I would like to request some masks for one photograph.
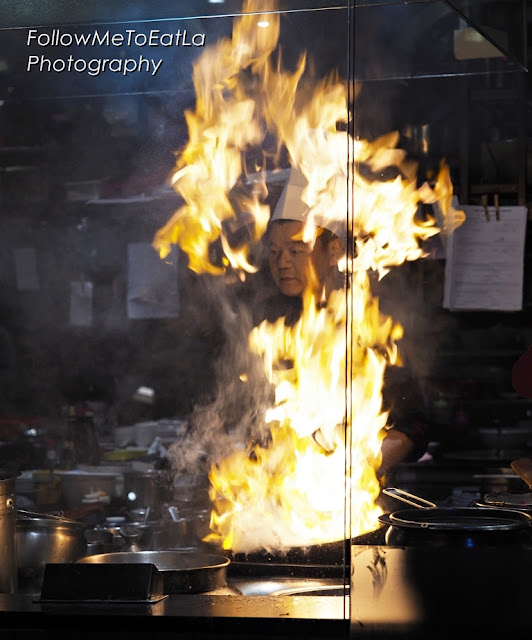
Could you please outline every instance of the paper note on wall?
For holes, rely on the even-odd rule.
[[[128,317],[133,319],[152,318],[160,318],[177,316],[179,311],[179,301],[177,275],[178,254],[175,246],[164,261],[150,243],[130,243],[128,247],[128,286],[127,301]]]
[[[453,311],[517,311],[522,309],[523,296],[524,254],[527,218],[527,208],[523,206],[504,206],[499,208],[478,206],[462,206],[466,216],[464,223],[449,235],[447,242],[443,306]]]

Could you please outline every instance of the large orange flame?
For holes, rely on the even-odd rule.
[[[435,220],[418,218],[420,203],[438,203],[444,214],[443,228],[448,234],[463,218],[451,205],[452,188],[447,167],[443,164],[434,186],[417,186],[416,168],[407,162],[394,132],[372,142],[351,138],[346,125],[350,119],[346,83],[333,74],[316,84],[304,82],[306,59],[303,54],[294,72],[284,71],[279,61],[274,66],[271,55],[277,46],[280,24],[274,1],[246,0],[243,15],[235,20],[232,40],[224,39],[205,51],[193,68],[197,100],[195,111],[186,113],[190,142],[180,156],[171,181],[185,203],[155,236],[154,245],[164,257],[175,242],[188,254],[190,268],[199,273],[224,274],[229,267],[242,274],[254,271],[248,252],[265,232],[270,212],[260,200],[260,191],[250,196],[247,209],[254,217],[254,234],[249,243],[235,251],[226,237],[224,223],[236,217],[227,193],[243,178],[245,150],[262,144],[267,133],[276,137],[279,147],[285,146],[292,165],[302,171],[309,183],[302,196],[310,209],[305,238],[312,238],[315,221],[327,218],[346,222],[355,244],[341,263],[351,282],[347,291],[333,291],[324,308],[309,290],[304,297],[302,318],[292,327],[282,321],[260,324],[249,336],[249,348],[261,357],[268,379],[275,388],[275,400],[266,417],[272,440],[266,445],[252,444],[213,465],[210,472],[212,509],[210,540],[234,551],[273,550],[337,540],[374,529],[381,510],[374,504],[380,490],[376,472],[380,464],[380,448],[388,418],[382,407],[382,388],[386,366],[401,363],[396,343],[402,336],[402,327],[380,312],[378,301],[372,297],[368,273],[375,270],[381,278],[394,266],[423,257],[420,241],[440,232]],[[361,163],[374,175],[393,165],[397,178],[390,180],[370,180],[357,170]],[[213,265],[209,258],[209,245],[220,238],[224,253],[223,265]],[[269,28],[259,28],[260,11],[267,12]]]

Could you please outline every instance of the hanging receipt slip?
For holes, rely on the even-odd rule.
[[[506,311],[517,311],[522,309],[523,291],[524,252],[527,220],[527,208],[523,206],[500,206],[497,215],[495,207],[471,206],[462,206],[466,217],[465,221],[449,235],[447,242],[443,306],[453,311],[475,311],[479,310]]]

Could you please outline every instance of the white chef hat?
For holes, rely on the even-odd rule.
[[[342,221],[337,220],[313,213],[309,215],[311,209],[303,199],[303,192],[308,185],[308,181],[302,172],[298,168],[291,167],[288,180],[281,194],[270,221],[285,219],[298,221],[306,223],[310,221],[316,226],[325,228],[342,238],[345,236],[345,227]]]

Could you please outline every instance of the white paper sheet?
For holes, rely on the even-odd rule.
[[[179,302],[177,276],[177,269],[178,253],[174,246],[171,252],[164,260],[160,258],[157,252],[150,243],[130,243],[128,247],[128,288],[127,301],[128,317],[133,319],[152,318],[160,318],[177,316],[179,311]]]
[[[443,306],[454,311],[472,311],[481,310],[504,311],[517,311],[522,309],[524,252],[527,220],[527,208],[523,206],[500,206],[498,218],[495,207],[471,206],[462,206],[466,216],[465,222],[448,237],[447,243]]]

